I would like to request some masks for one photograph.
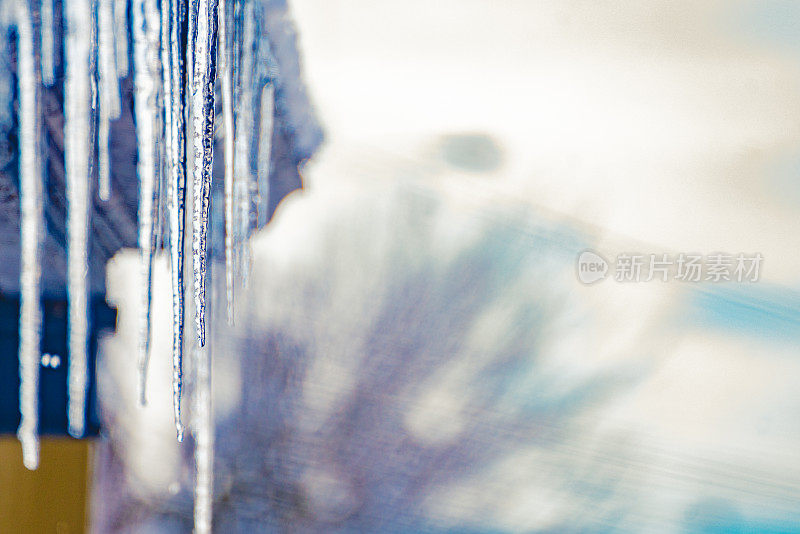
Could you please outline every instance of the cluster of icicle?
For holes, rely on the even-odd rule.
[[[245,243],[257,217],[258,176],[269,152],[273,96],[268,63],[269,51],[260,34],[261,5],[254,0],[63,0],[64,130],[67,213],[68,376],[68,431],[77,438],[84,434],[89,330],[87,256],[95,167],[97,195],[102,202],[111,196],[112,163],[109,157],[110,122],[121,115],[120,79],[133,76],[137,147],[137,177],[139,186],[138,237],[142,269],[139,362],[140,399],[144,403],[149,352],[153,255],[167,235],[171,270],[173,325],[173,400],[178,440],[182,440],[181,404],[185,306],[184,269],[185,235],[191,231],[191,245],[197,362],[196,407],[194,418],[197,472],[195,519],[197,532],[210,532],[213,452],[209,352],[206,348],[206,263],[215,122],[215,82],[219,76],[224,132],[224,167],[226,288],[228,321],[232,321],[234,282],[245,275],[249,258]],[[54,37],[61,22],[55,19],[57,0],[19,0],[3,3],[3,28],[16,28],[21,218],[20,399],[21,421],[18,433],[26,466],[32,470],[38,466],[38,390],[41,327],[40,290],[44,154],[40,128],[41,90],[56,83]],[[0,87],[0,108],[9,109],[12,88]],[[160,214],[164,205],[168,215],[167,228],[162,228]],[[184,209],[187,195],[191,197],[191,212]],[[260,126],[252,122],[261,115]],[[253,171],[254,154],[258,169]]]

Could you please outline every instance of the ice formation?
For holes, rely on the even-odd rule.
[[[84,435],[87,403],[91,290],[89,268],[93,204],[113,201],[116,183],[135,180],[138,184],[138,244],[141,260],[140,338],[138,349],[139,388],[144,403],[150,350],[153,259],[164,239],[170,262],[172,289],[172,321],[173,403],[177,437],[182,441],[184,430],[181,415],[184,351],[193,354],[196,377],[192,423],[196,446],[196,532],[210,531],[213,476],[213,412],[211,402],[211,344],[205,343],[209,314],[206,291],[216,103],[221,98],[224,170],[225,234],[225,257],[224,290],[227,320],[233,323],[235,287],[245,281],[249,265],[248,236],[259,223],[260,184],[268,177],[274,91],[265,57],[267,45],[260,33],[264,4],[251,0],[15,0],[0,7],[0,31],[14,31],[17,56],[16,78],[10,68],[0,67],[0,128],[11,128],[15,108],[19,133],[20,231],[20,423],[18,435],[23,447],[25,465],[32,470],[38,466],[38,387],[41,352],[41,253],[46,202],[43,177],[47,154],[43,146],[41,93],[46,88],[63,89],[67,270],[65,283],[68,303],[68,430],[75,438]],[[133,84],[133,112],[137,142],[136,176],[125,176],[111,157],[112,125],[130,105],[121,81]],[[184,276],[191,276],[195,335],[185,336],[187,295]],[[166,209],[166,231],[161,230],[161,209]]]

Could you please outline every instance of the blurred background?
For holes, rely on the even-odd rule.
[[[800,333],[800,42],[800,4],[788,0],[616,1],[445,0],[437,1],[291,0],[302,66],[313,108],[325,130],[325,143],[301,171],[305,187],[283,200],[270,224],[252,239],[254,273],[237,302],[237,324],[214,326],[214,406],[216,418],[215,529],[220,532],[800,532],[800,361],[796,355]],[[96,532],[183,532],[191,528],[191,455],[175,443],[171,413],[169,287],[165,258],[157,267],[151,401],[145,409],[135,405],[136,289],[127,282],[138,267],[134,251],[123,251],[107,267],[107,299],[118,308],[117,332],[102,341],[97,385],[106,433],[90,444],[70,442],[57,471],[48,469],[48,444],[38,472],[23,472],[17,443],[2,442],[0,468],[2,519],[23,515],[28,487],[82,488],[55,492],[53,523],[0,524],[0,532],[78,532],[91,523]],[[762,254],[760,277],[755,283],[617,282],[611,278],[586,286],[575,277],[577,256],[590,248],[612,262],[619,253]]]

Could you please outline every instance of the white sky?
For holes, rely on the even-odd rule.
[[[766,278],[797,286],[800,261],[794,237],[800,234],[799,195],[786,193],[787,177],[776,176],[798,152],[800,138],[800,59],[770,42],[757,42],[747,24],[752,2],[580,1],[549,2],[464,0],[384,2],[369,0],[294,0],[290,3],[299,28],[304,65],[310,90],[327,130],[329,147],[316,161],[320,170],[343,158],[342,165],[383,154],[419,161],[439,135],[464,131],[488,132],[503,144],[508,158],[496,184],[500,193],[566,214],[619,235],[675,251],[763,252]],[[335,173],[311,170],[309,177],[322,179]]]

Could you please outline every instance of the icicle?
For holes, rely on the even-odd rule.
[[[252,176],[250,159],[251,154],[250,143],[252,127],[254,123],[252,119],[252,106],[250,100],[252,93],[252,79],[256,70],[253,60],[253,48],[256,43],[253,30],[255,23],[253,14],[249,4],[239,8],[237,28],[240,33],[237,42],[232,43],[237,49],[238,69],[235,115],[235,132],[233,202],[231,213],[231,229],[233,236],[233,251],[231,255],[235,262],[232,270],[242,282],[246,282],[246,257],[244,249],[248,232],[246,223],[249,219],[251,198],[248,185]],[[242,13],[242,7],[247,7],[247,14]]]
[[[181,418],[183,332],[185,319],[183,270],[185,265],[183,261],[186,175],[183,163],[185,155],[184,84],[185,68],[181,53],[180,36],[185,16],[185,0],[170,0],[168,4],[170,10],[169,39],[170,46],[169,61],[163,67],[169,71],[169,81],[164,85],[170,89],[166,90],[165,105],[169,110],[170,118],[167,122],[171,151],[168,161],[170,205],[169,216],[170,238],[170,257],[172,288],[173,336],[172,352],[173,360],[173,408],[178,442],[183,440],[183,427]],[[164,11],[162,7],[162,25]]]
[[[115,46],[117,75],[121,78],[126,77],[128,73],[128,38],[129,34],[128,29],[128,19],[127,14],[128,0],[113,0],[114,4],[114,22],[116,39]]]
[[[174,43],[171,42],[172,33],[171,29],[174,24],[171,16],[173,0],[162,0],[160,5],[161,13],[161,46],[160,51],[161,57],[163,113],[162,134],[165,147],[163,158],[164,164],[162,168],[167,176],[168,182],[167,192],[170,198],[170,226],[171,234],[177,233],[177,228],[172,228],[171,212],[177,211],[172,200],[174,196],[173,190],[176,186],[173,173],[178,155],[173,145],[174,139],[173,133],[175,126],[173,122],[173,104],[174,100],[173,89],[173,65],[172,48]]]
[[[141,291],[140,312],[139,369],[140,403],[145,404],[146,381],[149,358],[150,326],[150,311],[152,300],[152,280],[155,194],[157,195],[154,126],[157,120],[154,54],[158,46],[159,15],[154,0],[134,0],[132,7],[135,88],[134,107],[137,129],[138,153],[137,172],[139,179],[139,208],[138,212],[139,226],[138,240],[141,256]]]
[[[240,125],[239,129],[241,137],[237,137],[237,165],[233,205],[234,225],[233,231],[234,235],[233,242],[234,248],[233,257],[237,260],[233,271],[246,288],[249,263],[248,239],[250,232],[250,221],[252,196],[249,182],[252,176],[252,172],[249,161],[250,151],[248,140],[249,136],[243,132],[245,125]],[[242,107],[249,118],[251,107],[243,103]]]
[[[217,28],[218,4],[217,0],[193,0],[197,4],[195,34],[192,44],[194,61],[194,74],[192,80],[193,160],[193,212],[192,216],[193,232],[192,244],[195,308],[195,318],[198,340],[196,367],[197,371],[195,419],[195,447],[196,473],[194,520],[196,534],[211,533],[212,515],[213,464],[213,419],[211,401],[211,372],[209,347],[205,347],[206,245],[212,172],[214,109],[215,53]]]
[[[42,187],[41,183],[37,103],[38,89],[35,67],[32,20],[27,0],[17,1],[18,56],[17,71],[20,104],[19,120],[20,157],[19,164],[20,187],[21,251],[20,281],[21,295],[19,327],[20,405],[21,419],[17,434],[22,446],[24,466],[30,469],[37,469],[39,459],[38,420],[38,396],[40,353],[41,316],[39,286],[40,282],[40,255],[42,216]]]
[[[234,123],[232,75],[232,55],[230,49],[230,40],[229,25],[227,21],[227,9],[225,0],[218,4],[219,20],[219,55],[221,83],[224,132],[224,165],[225,217],[225,267],[226,289],[226,313],[228,324],[233,324],[234,296],[234,229],[235,225],[234,216]]]
[[[171,104],[173,97],[171,62],[171,44],[170,40],[171,16],[170,0],[160,0],[159,5],[159,29],[160,33],[159,46],[160,87],[159,100],[159,138],[156,144],[159,192],[157,196],[156,207],[157,213],[154,244],[155,250],[160,250],[166,241],[166,233],[170,223],[166,220],[172,183],[169,177],[171,162],[176,156],[172,144],[172,108]]]
[[[252,149],[245,133],[240,151],[243,168],[246,164],[246,180],[241,181],[239,197],[240,251],[239,251],[241,279],[244,287],[248,286],[251,267],[251,254],[249,238],[255,228],[266,224],[269,188],[270,157],[272,130],[274,86],[268,82],[260,91],[249,90],[243,110],[249,116],[253,116],[253,108],[250,104],[254,100],[253,93],[257,94],[255,100],[259,110],[260,123],[253,122],[250,131],[258,131],[256,146]],[[250,157],[255,150],[257,166],[254,172],[251,168]]]
[[[55,53],[53,37],[55,33],[54,20],[54,0],[41,0],[40,5],[40,36],[41,58],[41,71],[42,81],[44,85],[49,86],[53,85],[55,78]]]
[[[274,106],[274,84],[270,81],[261,90],[259,115],[260,119],[258,150],[258,196],[259,196],[257,221],[258,227],[266,224],[268,211],[269,183],[273,128]]]
[[[120,116],[120,93],[114,48],[114,25],[112,0],[99,0],[97,19],[98,59],[99,98],[98,151],[98,195],[102,201],[108,200],[110,193],[110,176],[109,135],[110,121]]]
[[[69,396],[68,417],[69,433],[78,438],[84,433],[87,378],[87,358],[88,338],[87,281],[88,271],[87,258],[89,210],[89,166],[90,130],[89,126],[90,108],[90,77],[89,64],[91,31],[89,22],[90,4],[89,0],[71,0],[64,4],[66,32],[65,47],[65,128],[64,143],[65,147],[66,187],[68,207],[68,294]]]
[[[201,348],[205,343],[205,313],[207,237],[212,171],[214,110],[214,84],[216,72],[217,0],[194,0],[198,4],[196,30],[196,37],[193,42],[194,52],[194,72],[192,92],[193,142],[194,152],[193,181],[193,238],[192,242],[195,308],[195,320],[199,344]]]

